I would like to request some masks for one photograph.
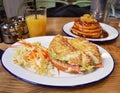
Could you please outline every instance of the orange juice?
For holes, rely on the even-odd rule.
[[[45,35],[46,33],[46,19],[47,19],[45,15],[37,15],[37,19],[36,20],[35,15],[30,15],[26,17],[26,21],[28,28],[30,37],[41,36]]]

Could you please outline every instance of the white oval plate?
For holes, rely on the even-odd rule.
[[[114,68],[114,62],[111,56],[106,50],[101,47],[97,45],[99,49],[102,56],[103,68],[100,68],[90,73],[86,74],[72,74],[66,73],[61,71],[59,76],[55,68],[55,76],[53,77],[42,76],[40,75],[23,68],[24,67],[22,67],[18,65],[13,63],[13,55],[16,51],[17,47],[15,48],[10,48],[6,49],[6,50],[3,55],[2,58],[2,66],[10,73],[14,76],[20,79],[21,80],[25,81],[29,83],[40,85],[50,86],[65,87],[81,86],[82,85],[88,84],[99,81],[110,75]],[[53,36],[43,36],[41,37],[37,37],[33,38],[25,39],[25,41],[33,43],[31,42],[41,42],[42,45],[46,47],[48,47],[50,42],[53,38]]]
[[[103,29],[103,30],[107,31],[108,35],[108,37],[104,38],[96,39],[86,38],[90,41],[100,42],[113,40],[117,38],[119,34],[117,30],[113,27],[104,23],[100,23],[100,24]],[[76,35],[71,32],[71,29],[74,23],[75,22],[68,22],[70,23],[66,23],[63,27],[62,29],[64,33],[68,35],[68,36],[75,37],[80,37]]]

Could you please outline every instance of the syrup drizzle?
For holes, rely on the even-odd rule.
[[[101,35],[100,38],[104,38],[108,37],[108,32],[104,30],[103,30]]]
[[[92,38],[95,39],[100,39],[108,37],[108,32],[104,30],[102,30],[102,32],[101,36],[97,38]],[[76,36],[76,34],[72,32],[72,31],[71,29],[71,33],[75,34]],[[83,36],[81,35],[77,35],[78,36]]]

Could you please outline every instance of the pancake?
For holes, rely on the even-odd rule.
[[[102,28],[97,20],[94,19],[91,15],[87,14],[84,15],[78,19],[75,20],[74,23],[73,27],[71,29],[72,33],[76,34],[74,35],[82,36],[88,38],[99,38],[101,36],[102,32]]]

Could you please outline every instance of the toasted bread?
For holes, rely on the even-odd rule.
[[[88,70],[96,68],[97,63],[98,64],[102,64],[101,59],[101,57],[98,47],[94,44],[90,42],[84,38],[83,37],[75,38],[67,38],[60,35],[58,35],[54,37],[49,46],[49,50],[51,53],[50,52],[51,58],[50,56],[51,61],[53,64],[54,65],[61,70],[72,73],[79,73],[88,71]]]

